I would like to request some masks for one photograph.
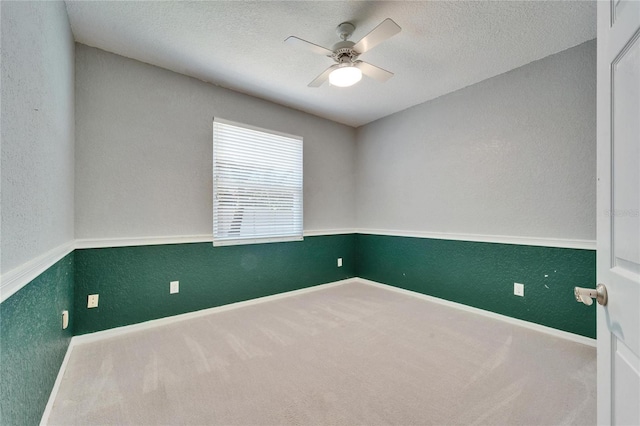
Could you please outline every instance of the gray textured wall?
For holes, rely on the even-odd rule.
[[[430,232],[595,240],[596,185],[596,45],[594,40],[361,127],[357,133],[357,224],[361,228]]]
[[[1,4],[1,42],[2,48],[1,81],[1,189],[1,272],[5,273],[74,238],[74,43],[63,2],[3,2]]]
[[[76,238],[118,238],[212,234],[212,120],[214,116],[304,137],[304,230],[321,230],[354,227],[355,203],[355,129],[206,83],[169,71],[83,45],[76,44]]]

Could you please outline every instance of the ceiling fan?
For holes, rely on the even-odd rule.
[[[393,73],[358,59],[359,56],[401,31],[401,27],[396,24],[392,19],[387,18],[357,43],[348,40],[355,30],[355,26],[349,22],[343,22],[337,26],[336,31],[341,39],[329,49],[293,36],[288,37],[284,42],[292,46],[304,48],[318,54],[332,58],[336,63],[325,70],[310,83],[308,87],[319,87],[328,79],[331,85],[342,87],[347,87],[359,82],[363,74],[378,81],[383,82],[392,77]]]

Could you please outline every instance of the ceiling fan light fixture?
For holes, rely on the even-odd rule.
[[[348,87],[353,85],[360,81],[362,77],[362,71],[353,64],[341,64],[341,66],[332,71],[329,75],[329,81],[331,85],[339,87]]]
[[[356,28],[352,23],[344,22],[338,25],[337,32],[342,40],[329,49],[291,35],[285,39],[285,43],[295,46],[302,47],[313,52],[333,59],[337,63],[330,66],[308,84],[308,87],[317,88],[328,80],[331,85],[339,87],[349,87],[359,82],[363,74],[382,83],[392,77],[393,73],[358,59],[360,55],[375,47],[382,42],[400,32],[401,28],[391,19],[387,18],[371,31],[366,36],[356,43],[348,40]]]

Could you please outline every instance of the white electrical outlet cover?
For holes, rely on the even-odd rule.
[[[180,293],[179,292],[179,281],[171,281],[170,284],[170,294]]]
[[[62,313],[62,329],[66,329],[68,327],[69,321],[69,314],[68,310],[64,310]]]
[[[89,295],[88,298],[87,308],[93,308],[98,307],[99,295],[100,294],[92,294],[94,295]]]
[[[524,297],[524,284],[518,283],[514,283],[514,295]]]
[[[342,258],[338,258],[337,261],[337,265],[338,267],[342,267],[343,263],[343,259]]]

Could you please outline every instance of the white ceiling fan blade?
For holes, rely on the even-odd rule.
[[[393,73],[378,67],[362,61],[357,61],[355,66],[361,70],[363,74],[367,76],[380,82],[385,82],[394,75]]]
[[[361,54],[371,49],[387,39],[393,36],[401,31],[401,27],[391,19],[387,18],[363,38],[354,45],[353,49],[360,54]]]
[[[339,66],[340,65],[336,64],[331,66],[324,71],[318,76],[310,83],[309,82],[308,87],[319,87],[328,79],[329,75],[333,70]]]
[[[330,56],[334,53],[331,50],[299,38],[294,36],[291,36],[284,40],[284,42],[292,46],[302,48],[321,55]]]

